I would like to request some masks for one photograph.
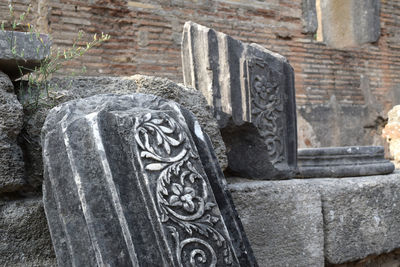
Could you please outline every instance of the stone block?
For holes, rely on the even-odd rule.
[[[12,266],[19,267],[30,266],[34,267],[47,266],[57,266],[56,260],[52,246],[43,207],[43,203],[41,198],[31,198],[14,200],[10,199],[6,199],[3,197],[0,201],[0,266]]]
[[[38,66],[40,66],[41,61],[50,53],[51,42],[48,36],[42,33],[38,37],[35,33],[11,31],[4,31],[0,30],[0,71],[5,73],[12,79],[20,78],[21,74],[18,66],[23,68],[23,73],[29,73],[29,69],[33,69]],[[15,47],[17,56],[13,54],[11,48]]]
[[[387,253],[400,248],[400,183],[400,171],[392,174],[375,176],[345,178],[337,179],[333,178],[295,179],[284,181],[252,181],[236,178],[228,178],[230,188],[237,210],[258,262],[263,266],[324,266],[324,262],[328,264],[340,264],[364,259],[369,256]]]
[[[380,0],[366,0],[362,1],[354,0],[337,0],[333,1],[327,0],[320,0],[321,20],[322,24],[323,40],[327,44],[336,48],[351,47],[358,46],[363,44],[376,42],[379,40],[380,32]]]
[[[182,60],[184,79],[184,83],[201,91],[210,105],[214,106],[214,115],[217,119],[228,151],[228,163],[230,171],[241,177],[261,179],[276,179],[292,177],[296,168],[297,139],[296,130],[296,113],[294,79],[294,73],[293,69],[285,58],[256,44],[245,44],[227,35],[202,26],[192,22],[187,22],[184,27],[182,46]]]
[[[318,28],[318,24],[316,8],[316,1],[314,0],[302,0],[302,17],[303,31],[301,32],[308,34],[312,34],[316,32]]]
[[[400,247],[400,172],[386,175],[352,178],[334,179],[315,179],[314,186],[318,186],[322,199],[322,208],[324,220],[325,250],[325,257],[328,262],[337,264],[364,258],[369,255],[386,253]]]
[[[42,131],[43,155],[45,169],[44,194],[45,209],[59,266],[185,266],[203,264],[214,266],[257,266],[232,203],[222,172],[219,167],[210,142],[192,113],[175,103],[152,95],[136,94],[119,96],[108,94],[71,101],[51,110]]]
[[[320,195],[313,187],[298,180],[280,181],[252,181],[241,179],[229,179],[229,185],[235,205],[257,260],[261,266],[275,267],[288,266],[324,266],[324,252],[323,219],[321,211]]]
[[[203,95],[198,91],[180,84],[177,84],[165,78],[140,75],[136,75],[129,77],[85,77],[63,78],[56,78],[52,79],[52,85],[53,91],[57,96],[50,104],[54,106],[67,101],[105,93],[125,94],[132,93],[146,93],[156,95],[177,102],[194,113],[205,132],[209,135],[220,165],[223,170],[227,167],[227,163],[226,148],[221,136],[217,123],[212,114],[212,108],[207,103]],[[40,188],[43,180],[42,176],[43,172],[41,152],[40,132],[49,109],[49,105],[41,105],[39,109],[34,111],[26,110],[29,118],[25,123],[26,135],[30,137],[29,142],[25,143],[25,153],[28,160],[26,166],[28,182],[36,188]]]
[[[13,91],[13,86],[8,76],[0,71],[0,193],[16,191],[24,185],[24,164],[21,149],[17,143],[17,138],[22,128],[23,120],[23,108]]]

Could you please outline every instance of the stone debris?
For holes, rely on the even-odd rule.
[[[182,50],[182,59],[184,83],[201,91],[210,105],[214,106],[214,116],[218,121],[224,141],[227,147],[229,170],[236,175],[243,177],[258,179],[276,179],[289,178],[293,176],[296,168],[297,139],[296,130],[296,112],[294,78],[294,73],[293,69],[285,58],[256,44],[248,44],[240,42],[225,34],[192,22],[186,22],[183,33]]]
[[[44,168],[44,199],[46,214],[59,266],[187,266],[199,264],[210,266],[257,266],[256,262],[242,228],[208,137],[190,112],[177,104],[152,95],[139,94],[117,95],[107,94],[68,102],[51,110],[46,120],[42,133]]]

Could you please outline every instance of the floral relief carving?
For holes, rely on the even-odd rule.
[[[283,136],[283,127],[281,126],[281,122],[283,114],[283,109],[282,94],[280,86],[276,81],[272,80],[271,76],[279,76],[277,75],[272,75],[273,70],[269,69],[266,63],[261,59],[256,58],[248,61],[251,99],[251,106],[252,120],[258,129],[261,136],[265,138],[265,142],[272,164],[278,163],[284,160],[283,145],[281,138]]]
[[[180,125],[170,116],[165,113],[147,113],[135,122],[135,139],[140,152],[140,159],[146,171],[157,176],[155,195],[161,222],[165,225],[175,243],[175,254],[180,266],[203,264],[210,266],[216,266],[219,261],[227,265],[231,265],[233,261],[232,250],[223,233],[224,226],[217,206],[213,197],[210,193],[205,177],[197,170],[198,156],[191,147],[190,141],[187,135]],[[223,259],[218,259],[216,250],[223,250]]]

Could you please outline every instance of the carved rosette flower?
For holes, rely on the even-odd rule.
[[[183,188],[180,184],[174,183],[171,188],[174,194],[170,197],[169,202],[170,205],[173,206],[183,207],[186,211],[190,212],[194,212],[195,206],[193,200],[194,195],[195,197],[195,192],[193,188],[187,186]]]

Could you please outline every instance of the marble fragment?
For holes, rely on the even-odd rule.
[[[257,266],[256,262],[234,207],[223,176],[209,140],[192,114],[177,104],[152,95],[132,94],[128,95],[100,95],[68,102],[51,110],[46,120],[42,133],[44,168],[44,206],[59,266]]]
[[[296,169],[297,138],[296,129],[296,112],[294,78],[294,73],[293,69],[284,57],[268,50],[259,45],[242,43],[225,34],[192,22],[187,22],[184,27],[182,45],[182,60],[184,83],[201,91],[210,105],[214,106],[214,116],[218,121],[220,129],[228,151],[228,164],[230,172],[241,177],[272,180],[292,177]]]

